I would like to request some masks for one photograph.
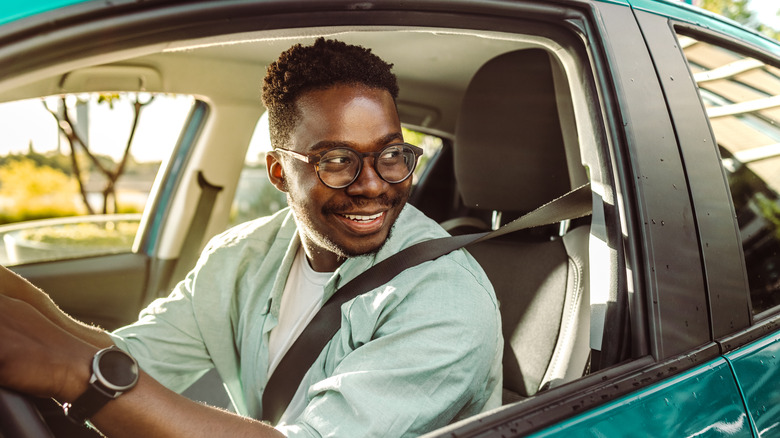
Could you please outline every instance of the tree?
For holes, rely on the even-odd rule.
[[[746,25],[750,23],[753,18],[754,14],[748,7],[749,3],[749,0],[701,0],[699,4],[702,8],[726,17]]]
[[[102,214],[109,214],[109,205],[113,205],[113,213],[118,212],[119,208],[116,193],[116,183],[126,169],[126,165],[131,158],[130,149],[135,135],[142,110],[154,100],[153,94],[147,100],[142,102],[138,94],[124,95],[103,93],[98,96],[98,104],[107,104],[113,109],[115,103],[121,99],[128,98],[133,108],[134,114],[129,135],[121,158],[116,166],[112,168],[112,162],[92,152],[85,136],[78,132],[74,123],[64,95],[60,98],[55,108],[51,108],[44,99],[43,103],[46,109],[55,119],[59,130],[66,138],[70,152],[71,166],[73,175],[77,182],[82,201],[89,214],[95,214],[94,209],[88,199],[86,189],[86,177],[84,173],[85,165],[81,163],[79,157],[84,156],[96,171],[105,176],[105,182],[102,191],[103,199]]]
[[[749,9],[750,0],[701,0],[693,3],[698,6],[707,10],[726,17],[746,26],[754,29],[763,34],[775,39],[779,39],[780,32],[758,21],[755,13]],[[780,7],[776,13],[780,16]]]

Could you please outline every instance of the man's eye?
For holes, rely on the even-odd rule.
[[[389,148],[385,150],[381,156],[379,158],[384,161],[386,160],[388,161],[397,160],[402,154],[402,149],[399,147],[392,147],[394,148]]]
[[[347,154],[328,154],[321,159],[320,163],[320,167],[326,170],[338,170],[352,165],[354,158]]]
[[[345,156],[341,156],[339,157],[329,157],[325,158],[320,162],[327,164],[347,164],[351,161],[349,157]]]

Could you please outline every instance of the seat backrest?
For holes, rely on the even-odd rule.
[[[485,212],[500,212],[508,219],[531,210],[569,191],[571,186],[556,98],[551,59],[546,50],[527,49],[503,54],[487,62],[473,77],[467,89],[458,122],[454,150],[454,165],[457,184],[463,206],[472,216],[485,217]],[[556,233],[539,237],[509,235],[472,246],[468,249],[482,265],[494,285],[501,307],[505,345],[504,360],[505,401],[534,394],[540,389],[582,375],[589,351],[588,342],[587,251],[588,227],[580,227],[561,237]]]

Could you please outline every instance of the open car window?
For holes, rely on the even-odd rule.
[[[176,180],[154,187],[155,227],[147,235],[150,272],[143,301],[166,295],[188,270],[179,271],[183,259],[198,257],[183,250],[202,247],[210,237],[232,225],[273,213],[284,207],[286,198],[267,181],[264,154],[268,149],[258,90],[267,65],[294,43],[310,44],[320,35],[367,47],[394,65],[401,91],[398,101],[399,118],[407,128],[404,139],[426,150],[416,172],[411,203],[437,222],[455,224],[462,228],[445,228],[453,234],[499,227],[572,189],[589,182],[593,191],[593,216],[511,235],[470,251],[492,278],[503,312],[505,349],[503,405],[519,411],[543,394],[567,394],[564,385],[586,378],[592,373],[631,363],[647,354],[644,343],[630,349],[633,339],[644,339],[644,313],[628,315],[629,294],[641,288],[633,283],[637,274],[626,268],[624,246],[637,243],[625,240],[628,217],[619,195],[631,190],[618,188],[613,154],[619,140],[603,97],[610,94],[596,76],[600,67],[578,29],[550,20],[496,18],[496,32],[490,22],[475,24],[467,14],[460,20],[375,27],[358,23],[321,25],[313,15],[311,27],[274,29],[281,24],[236,33],[232,28],[210,36],[204,27],[190,37],[133,47],[123,52],[107,52],[85,61],[110,67],[122,65],[155,66],[164,79],[147,87],[150,94],[191,96],[190,109],[208,106],[201,129],[187,138],[191,147],[184,158],[174,155],[167,168],[177,168]],[[58,77],[38,73],[28,79],[32,86],[49,87]],[[217,193],[208,204],[203,202],[206,185]],[[186,134],[186,111],[176,129]],[[68,64],[59,75],[80,69]]]
[[[14,265],[131,251],[147,201],[162,163],[168,160],[177,143],[194,101],[190,96],[159,93],[94,92],[65,94],[0,103],[0,265]],[[72,85],[66,80],[63,87]]]

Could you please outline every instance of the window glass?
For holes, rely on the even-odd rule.
[[[0,264],[13,265],[48,260],[130,251],[133,243],[148,196],[160,165],[173,150],[194,101],[193,97],[144,93],[87,93],[54,96],[0,104]]]
[[[780,304],[780,183],[780,82],[780,69],[724,48],[681,35],[680,42],[700,91],[721,155],[723,165],[730,187],[743,246],[754,313],[759,313]]]
[[[407,128],[402,128],[404,140],[406,142],[423,148],[424,153],[419,159],[413,175],[414,179],[412,183],[416,184],[425,171],[430,160],[439,153],[443,146],[443,142],[442,138],[429,134],[412,130]]]
[[[265,153],[271,149],[268,126],[267,112],[258,121],[250,143],[231,209],[229,227],[246,221],[272,214],[287,206],[286,197],[273,186],[268,179],[266,172]],[[413,183],[417,182],[424,171],[429,160],[442,148],[443,142],[441,138],[408,129],[402,128],[405,141],[423,148],[424,154],[419,160],[413,176]]]
[[[229,224],[231,226],[247,221],[270,215],[287,206],[286,197],[271,184],[267,176],[265,154],[271,149],[267,113],[264,113],[258,121],[251,139],[231,209]]]

